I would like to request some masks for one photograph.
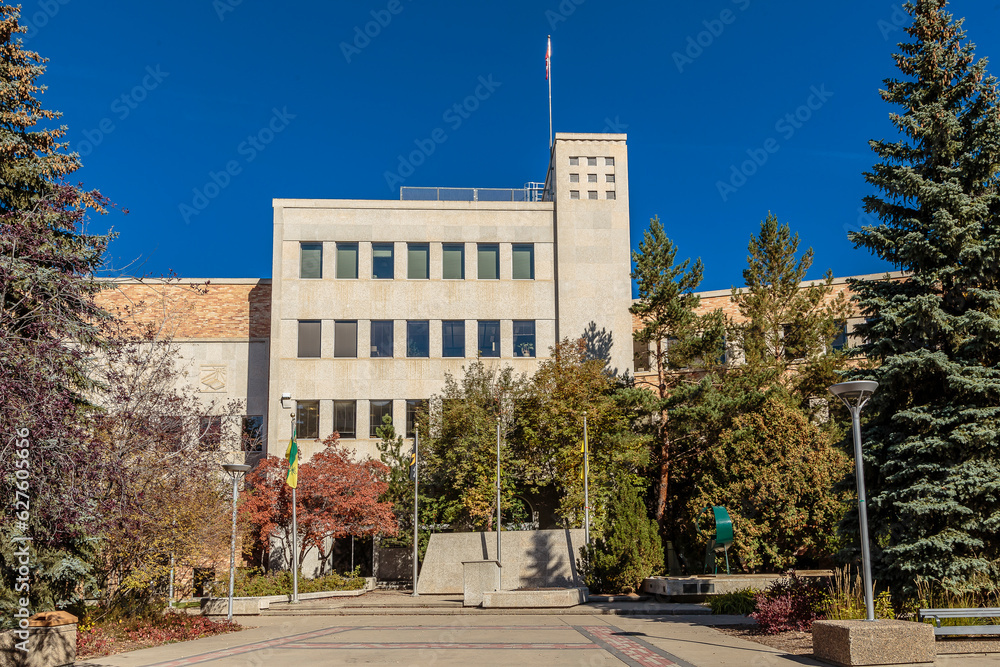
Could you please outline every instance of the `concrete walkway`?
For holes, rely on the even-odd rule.
[[[744,617],[693,615],[643,615],[618,613],[640,603],[603,603],[603,607],[584,606],[542,614],[520,610],[515,614],[499,614],[477,609],[468,613],[447,600],[422,600],[413,598],[408,606],[400,598],[392,613],[372,613],[386,606],[355,607],[353,614],[341,607],[335,617],[318,610],[296,609],[293,615],[238,618],[246,631],[169,645],[77,663],[81,667],[116,667],[209,665],[213,667],[301,667],[316,665],[368,664],[490,666],[494,665],[597,666],[607,665],[701,667],[763,667],[793,665],[824,665],[812,659],[788,655],[776,650],[715,631],[709,626],[747,622]],[[986,656],[940,656],[935,667],[1000,667],[1000,653]]]

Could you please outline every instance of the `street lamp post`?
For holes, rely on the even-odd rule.
[[[860,424],[860,412],[878,387],[878,383],[874,381],[853,381],[832,385],[828,390],[842,400],[851,413],[853,433],[861,540],[862,562],[867,620],[875,621],[868,528]]]
[[[232,480],[233,488],[233,497],[232,520],[230,573],[228,607],[227,619],[231,622],[233,615],[233,605],[235,566],[236,526],[237,513],[238,483],[239,478],[247,473],[252,467],[246,464],[223,464],[223,469],[228,473]]]

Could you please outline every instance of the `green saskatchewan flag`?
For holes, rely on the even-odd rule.
[[[294,429],[286,452],[286,456],[289,466],[286,482],[293,489],[297,487],[298,457],[298,451]]]

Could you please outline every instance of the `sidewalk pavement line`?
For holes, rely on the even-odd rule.
[[[611,624],[600,626],[586,626],[572,625],[574,629],[615,657],[631,667],[696,667],[690,663],[650,644],[633,633],[625,631]]]
[[[316,643],[312,642],[295,642],[280,647],[286,650],[307,650],[312,649],[335,650],[378,649],[387,650],[413,650],[417,649],[440,650],[474,650],[478,649],[501,650],[505,649],[524,650],[563,650],[596,649],[600,650],[604,648],[594,643],[556,643],[548,642],[530,643],[508,642],[352,642],[337,643],[333,642]]]
[[[267,640],[209,652],[183,658],[174,659],[151,664],[146,667],[182,667],[234,656],[263,649],[281,647],[286,644],[330,634],[334,634],[353,629],[349,627],[332,627],[310,632]]]

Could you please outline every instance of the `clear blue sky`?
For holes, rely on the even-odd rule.
[[[85,167],[75,175],[131,212],[94,220],[95,231],[112,225],[121,235],[112,248],[113,265],[134,275],[175,271],[185,277],[270,277],[272,198],[398,199],[398,186],[390,189],[385,175],[439,127],[447,137],[404,182],[416,186],[516,187],[545,177],[549,128],[544,60],[546,34],[552,34],[555,131],[574,132],[624,131],[628,133],[633,248],[653,215],[659,215],[683,256],[701,257],[707,265],[702,289],[724,289],[742,282],[748,237],[771,210],[817,252],[812,278],[831,268],[837,276],[879,272],[891,268],[848,243],[845,230],[858,223],[861,198],[869,191],[861,174],[874,163],[867,140],[895,136],[877,92],[883,79],[896,73],[891,57],[904,33],[896,27],[902,13],[893,2],[823,3],[751,0],[675,3],[584,0],[449,2],[429,0],[315,1],[187,0],[159,3],[94,0],[24,0],[23,19],[33,28],[25,44],[49,59],[44,106],[62,111],[71,146],[82,154]],[[1000,75],[1000,0],[957,0],[949,9],[962,17],[979,56],[991,56]],[[494,82],[488,97],[466,119],[445,113],[475,91],[481,78]],[[755,155],[762,165],[747,165],[745,183],[732,172]]]

